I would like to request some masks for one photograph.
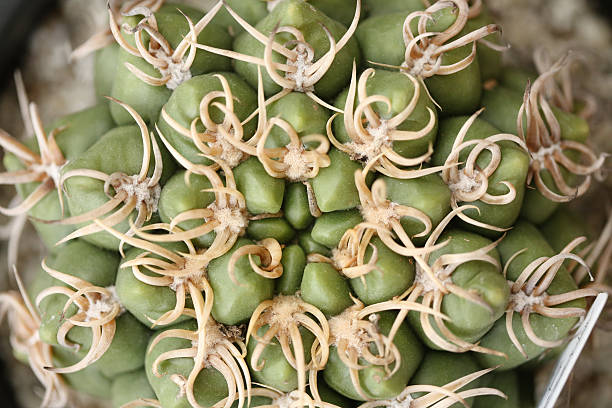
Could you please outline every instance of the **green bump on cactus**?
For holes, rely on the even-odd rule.
[[[228,265],[233,253],[241,247],[253,243],[249,240],[241,238],[236,243],[227,253],[211,261],[208,267],[208,275],[215,297],[212,314],[217,321],[224,324],[237,324],[248,320],[258,305],[264,300],[272,298],[274,289],[274,281],[263,277],[255,273],[250,265],[247,257],[241,257],[235,264],[234,273],[238,284],[232,281],[228,273]]]
[[[302,298],[307,302],[313,305],[327,315],[332,316],[338,314],[352,304],[349,285],[347,280],[336,271],[332,265],[325,263],[308,263],[305,267],[300,289]]]
[[[263,38],[271,36],[275,42],[283,44],[294,39],[313,48],[313,53],[308,55],[306,46],[297,48],[298,53],[286,51],[281,56],[277,47],[270,57],[272,63],[297,66],[299,62],[310,68],[315,61],[328,60],[325,64],[318,63],[318,69],[301,77],[296,75],[294,79],[280,77],[275,68],[273,72],[268,69],[264,75],[264,87],[266,96],[271,96],[284,89],[286,93],[295,90],[306,93],[314,99],[320,98],[326,100],[333,97],[347,84],[350,77],[350,65],[353,60],[359,60],[360,54],[356,39],[352,37],[354,26],[349,27],[349,31],[340,23],[330,18],[303,0],[284,0],[267,16],[258,22],[255,27]],[[265,49],[272,49],[272,44],[262,38],[256,38],[247,33],[243,33],[234,40],[234,50],[247,56],[254,56],[258,60],[265,58]],[[248,63],[244,58],[235,62],[236,72],[243,76],[253,87],[257,86],[257,69],[250,58]],[[331,38],[335,43],[332,49]],[[286,26],[294,28],[285,30]],[[316,98],[312,92],[316,92]],[[271,71],[274,77],[270,76]]]
[[[306,255],[303,249],[298,245],[293,244],[285,247],[283,250],[281,262],[283,267],[283,274],[275,281],[275,292],[284,295],[293,295],[300,287],[306,264]]]
[[[285,196],[283,202],[283,211],[285,219],[296,229],[301,230],[309,227],[315,218],[311,213],[308,193],[307,191],[308,187],[302,183],[290,183],[286,185]]]
[[[273,217],[271,218],[267,218],[251,220],[246,230],[248,236],[253,240],[260,241],[266,238],[272,238],[283,244],[289,243],[294,237],[296,233],[286,219],[281,217]]]
[[[261,214],[265,213],[274,214],[279,212],[282,205],[285,186],[285,181],[271,176],[267,173],[259,160],[255,157],[251,157],[236,167],[234,171],[238,190],[244,195],[248,211],[252,214]]]
[[[311,235],[313,239],[317,242],[330,248],[334,248],[338,246],[345,231],[359,224],[362,220],[361,213],[355,209],[353,210],[337,211],[323,214],[315,220]]]
[[[156,397],[155,393],[149,383],[144,369],[137,370],[115,376],[112,381],[111,390],[111,401],[113,408],[121,408],[123,405],[139,399],[155,399]]]
[[[378,237],[371,239],[370,245],[365,252],[364,262],[369,263],[375,255],[375,263],[373,269],[366,274],[361,276],[351,278],[350,283],[351,287],[359,299],[366,305],[370,305],[389,300],[404,293],[413,284],[415,273],[415,267],[413,259],[399,255],[388,248]]]

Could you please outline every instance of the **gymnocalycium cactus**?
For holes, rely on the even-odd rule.
[[[9,318],[14,355],[28,362],[45,389],[43,407],[68,405],[74,389],[111,402],[115,407],[233,407],[406,408],[484,406],[507,398],[506,406],[520,406],[523,400],[513,368],[562,345],[588,306],[585,299],[607,289],[603,277],[610,258],[610,222],[597,242],[587,245],[582,232],[558,204],[583,195],[606,161],[588,146],[588,110],[575,107],[564,57],[555,63],[541,51],[535,57],[540,76],[521,83],[529,74],[502,75],[500,30],[480,1],[224,0],[207,11],[158,0],[109,1],[109,27],[75,50],[73,58],[97,51],[95,81],[99,104],[44,127],[18,76],[18,95],[32,138],[21,142],[0,130],[5,166],[0,182],[16,185],[21,202],[0,212],[18,218],[13,229],[10,263],[26,213],[49,250],[27,292],[16,272],[19,291],[0,294],[0,312]],[[597,261],[596,282],[586,279]]]

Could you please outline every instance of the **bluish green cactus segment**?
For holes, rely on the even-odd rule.
[[[293,239],[296,233],[289,223],[283,217],[273,217],[250,221],[247,230],[247,235],[252,239],[258,241],[268,238],[276,239],[280,244],[287,244]]]
[[[153,327],[153,322],[169,311],[174,309],[177,301],[175,292],[169,287],[152,286],[136,278],[131,267],[123,267],[119,266],[117,273],[115,286],[119,300],[126,310],[144,325],[151,328],[160,328],[158,327]],[[122,263],[131,261],[145,252],[138,248],[133,248],[125,252],[125,258],[122,259]],[[167,243],[162,245],[164,248],[176,251],[186,251],[185,246],[181,243]],[[178,316],[177,323],[190,318],[186,315]],[[157,276],[152,272],[142,269],[142,273],[149,276]],[[187,298],[187,305],[190,307],[191,300]],[[156,258],[162,258],[154,254],[149,257]]]
[[[361,170],[361,166],[358,162],[352,161],[347,154],[332,147],[329,152],[331,162],[330,166],[320,169],[318,175],[311,180],[312,186],[318,207],[323,212],[328,212],[351,209],[360,204],[358,191],[354,181],[354,174],[356,170]]]
[[[285,187],[285,181],[271,176],[266,172],[262,164],[255,157],[251,157],[242,163],[234,169],[234,174],[236,181],[237,189],[244,195],[248,211],[253,214],[260,214],[265,213],[274,214],[279,212],[282,205]]]
[[[255,273],[251,267],[247,256],[242,257],[235,263],[235,276],[238,282],[237,284],[232,281],[228,272],[228,263],[235,250],[245,245],[254,244],[249,239],[240,238],[231,250],[222,256],[211,261],[207,270],[209,281],[215,295],[212,314],[216,321],[228,325],[241,323],[248,320],[257,306],[264,300],[272,298],[274,291],[274,281],[263,277]]]
[[[283,210],[285,218],[295,229],[301,230],[309,227],[315,218],[311,213],[310,210],[307,191],[307,187],[301,183],[291,183],[286,185],[284,201],[283,202]]]
[[[294,295],[298,289],[299,290],[306,265],[306,255],[303,249],[298,245],[293,244],[283,248],[281,263],[283,267],[283,273],[280,277],[276,279],[275,286],[275,292],[284,295]]]
[[[305,267],[300,289],[303,300],[313,305],[327,315],[332,316],[338,314],[351,305],[350,288],[348,282],[332,265],[325,263],[308,263]]]
[[[252,370],[253,379],[257,382],[267,385],[284,392],[289,392],[298,388],[298,378],[297,371],[293,368],[284,355],[279,342],[276,338],[272,339],[261,354],[259,361],[255,363],[252,359],[253,352],[258,343],[257,339],[254,335],[249,341],[247,359],[252,366],[263,363],[263,368],[260,370]],[[306,362],[310,362],[311,356],[310,350],[315,337],[308,331],[300,327],[299,329],[302,339],[304,350],[304,358]],[[263,335],[268,329],[268,326],[263,326],[258,332],[259,336]]]
[[[167,224],[171,223],[174,217],[186,211],[201,208],[205,208],[215,200],[214,192],[204,191],[212,187],[211,183],[206,177],[195,174],[190,174],[188,180],[185,178],[186,172],[181,170],[172,175],[161,190],[158,207],[160,219]],[[211,232],[205,235],[197,237],[193,240],[196,245],[200,247],[206,247],[210,246],[214,239],[215,233]],[[176,224],[184,230],[188,230],[195,228],[204,223],[203,219],[201,220],[189,220]]]
[[[366,251],[364,260],[364,264],[370,261],[375,249],[377,258],[374,269],[361,278],[354,278],[350,279],[350,284],[352,289],[360,300],[367,305],[373,304],[389,300],[404,293],[413,283],[415,274],[415,270],[414,259],[402,256],[392,251],[377,237],[371,240],[371,245]]]
[[[323,214],[316,219],[312,231],[312,238],[317,242],[330,248],[334,248],[337,247],[346,230],[351,229],[363,220],[359,211],[355,209],[353,210],[337,211]]]
[[[156,399],[155,393],[149,384],[144,368],[116,376],[112,381],[111,390],[111,401],[113,408],[119,408],[123,405],[138,399]]]
[[[143,143],[141,133],[137,126],[123,126],[111,130],[102,136],[103,137],[75,160],[67,164],[63,169],[63,175],[72,170],[90,169],[99,171],[110,175],[117,172],[123,173],[129,176],[140,174],[143,158]],[[83,214],[104,205],[109,199],[104,190],[104,181],[84,176],[75,176],[65,180],[65,184],[68,207],[72,216]],[[119,240],[104,231],[85,236],[82,239],[99,246],[111,250],[117,250],[119,246]],[[163,168],[160,182],[162,186],[168,178],[174,171],[175,165],[166,151],[162,150],[162,164]],[[128,220],[124,220],[113,228],[124,233],[130,229]],[[155,164],[152,158],[149,164],[148,177],[152,176]],[[128,217],[135,217],[134,213]]]

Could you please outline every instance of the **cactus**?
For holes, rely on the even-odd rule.
[[[0,144],[6,151],[0,183],[16,185],[21,203],[0,212],[17,217],[12,231],[14,240],[27,215],[50,250],[28,293],[17,275],[19,290],[0,294],[0,312],[9,318],[14,355],[28,362],[45,389],[42,407],[64,406],[71,398],[71,388],[124,407],[298,407],[341,408],[482,406],[510,396],[506,406],[520,405],[517,381],[510,370],[562,345],[587,306],[585,299],[606,289],[603,278],[610,254],[610,222],[596,243],[585,245],[582,230],[557,206],[585,193],[607,159],[588,148],[587,102],[573,103],[565,58],[555,63],[541,51],[535,58],[540,75],[530,84],[526,73],[501,68],[499,29],[480,1],[443,1],[279,0],[219,1],[208,11],[158,0],[137,0],[108,6],[109,27],[73,52],[76,58],[97,50],[95,80],[99,105],[61,119],[45,129],[33,103],[23,115],[31,122],[34,138],[22,142],[0,130]],[[584,279],[597,260],[600,265],[594,285]],[[18,81],[20,105],[28,106],[23,84]],[[543,236],[531,222],[542,224]]]

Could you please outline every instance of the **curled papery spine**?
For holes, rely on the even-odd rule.
[[[519,134],[526,142],[530,155],[530,165],[527,180],[528,185],[534,182],[539,192],[548,199],[555,202],[567,202],[585,193],[590,185],[592,175],[599,173],[608,155],[602,154],[598,157],[589,146],[576,141],[561,139],[561,126],[554,114],[546,95],[547,85],[554,77],[560,71],[566,66],[568,59],[566,54],[537,78],[532,85],[528,85],[525,91],[523,103],[517,117],[517,126]],[[563,174],[562,168],[566,169],[570,174],[583,177],[582,182],[576,186],[570,186],[566,181]],[[552,187],[547,186],[542,177],[542,172],[548,172],[552,178],[553,183]],[[579,160],[572,160],[566,154],[570,152],[574,152],[580,155]],[[557,189],[560,193],[554,192],[553,188]],[[522,124],[525,119],[526,127]]]
[[[387,110],[391,111],[391,102],[387,97],[380,95],[368,95],[366,87],[368,79],[376,74],[373,68],[365,70],[357,82],[355,62],[353,68],[351,81],[344,109],[344,126],[351,141],[347,143],[341,143],[334,137],[331,124],[338,114],[331,117],[327,124],[327,135],[334,146],[350,155],[353,160],[362,160],[367,164],[371,164],[375,170],[391,177],[403,179],[416,178],[441,171],[442,167],[434,167],[426,169],[410,170],[402,169],[401,166],[417,166],[426,162],[434,152],[431,143],[427,152],[420,156],[412,158],[404,157],[393,150],[393,143],[397,142],[418,140],[428,135],[436,125],[436,116],[433,110],[427,106],[429,114],[429,122],[421,129],[417,131],[408,131],[396,129],[414,112],[420,97],[421,83],[411,75],[407,75],[414,87],[414,92],[412,98],[403,111],[389,119],[384,119],[373,109],[372,105],[378,103],[386,104]],[[359,102],[355,108],[355,98],[356,94]]]
[[[276,178],[284,178],[295,182],[299,181],[304,182],[316,176],[321,168],[328,167],[331,163],[327,153],[330,147],[329,140],[324,136],[320,134],[313,134],[304,136],[301,138],[289,123],[279,118],[272,118],[257,145],[257,156],[268,174]],[[289,136],[290,140],[289,144],[283,147],[277,148],[265,148],[265,143],[270,132],[274,126],[278,126]],[[316,143],[316,147],[312,149],[306,149],[305,144]]]
[[[164,374],[160,371],[160,366],[163,362],[177,358],[186,358],[193,359],[194,365],[187,378],[174,374],[172,380],[179,385],[179,398],[183,392],[192,407],[203,408],[196,400],[194,392],[194,384],[201,371],[206,368],[212,368],[218,371],[226,381],[228,396],[223,404],[219,402],[213,406],[227,408],[231,407],[234,400],[239,400],[238,408],[242,408],[246,397],[251,398],[251,380],[249,370],[244,358],[247,352],[246,346],[241,338],[240,331],[237,327],[231,326],[226,327],[210,318],[204,325],[198,324],[197,330],[173,329],[167,330],[158,335],[150,344],[149,353],[161,341],[165,339],[183,339],[191,342],[191,347],[163,352],[153,361],[152,370],[154,375],[161,378]],[[195,317],[192,310],[188,315]],[[199,314],[196,306],[195,315]]]
[[[114,287],[99,287],[77,277],[50,268],[43,259],[42,266],[43,270],[53,277],[72,287],[73,289],[63,286],[55,286],[47,288],[40,292],[36,299],[37,307],[47,297],[53,295],[64,295],[68,297],[62,311],[62,320],[66,319],[59,327],[57,335],[57,341],[62,346],[78,351],[81,346],[71,342],[66,338],[72,328],[76,326],[90,328],[92,333],[91,345],[86,355],[76,364],[62,368],[46,367],[47,370],[58,373],[73,373],[83,369],[94,363],[103,356],[110,346],[114,337],[116,328],[116,318],[123,313],[124,309],[116,297]],[[77,313],[69,317],[64,316],[73,304],[78,308]]]
[[[400,69],[418,78],[426,78],[436,75],[449,75],[461,71],[471,64],[476,56],[476,42],[481,39],[493,33],[502,31],[497,24],[489,24],[453,40],[464,28],[469,16],[469,8],[466,0],[449,0],[436,2],[424,11],[416,11],[409,14],[406,19],[403,26],[403,37],[406,48],[405,55],[405,60],[402,64]],[[452,25],[442,32],[427,32],[427,23],[433,19],[434,13],[448,7],[454,7],[458,9],[456,19]],[[445,52],[459,48],[472,42],[472,50],[470,54],[459,62],[447,65],[442,65],[442,58]],[[418,34],[414,36],[411,29],[411,22],[418,18]]]
[[[586,277],[595,266],[597,264],[595,271],[593,274],[594,278],[584,286],[589,287],[599,290],[606,291],[612,295],[612,288],[606,284],[606,280],[612,258],[612,207],[608,211],[608,218],[597,240],[586,247],[578,255],[584,259],[588,267],[583,266],[577,262],[573,262],[567,266],[567,270],[572,274],[577,285],[581,285]]]
[[[250,34],[265,47],[263,58],[256,57],[231,51],[200,44],[195,44],[195,46],[204,50],[238,60],[256,64],[265,67],[268,74],[275,83],[284,89],[266,101],[268,104],[294,91],[303,92],[320,105],[338,112],[338,109],[327,103],[315,95],[315,85],[327,72],[331,66],[335,57],[350,40],[356,29],[359,21],[361,9],[361,0],[357,0],[355,14],[351,24],[339,41],[337,42],[327,27],[321,26],[325,33],[329,42],[329,49],[322,57],[315,61],[315,50],[305,39],[303,33],[293,26],[285,26],[277,27],[267,36],[260,32],[241,17],[226,4],[225,7],[235,20]],[[281,45],[275,41],[276,34],[285,33],[295,38]],[[274,62],[274,51],[287,59],[285,63]],[[283,72],[284,76],[278,72]]]
[[[527,359],[527,354],[516,336],[512,323],[515,312],[520,314],[522,326],[529,340],[538,346],[545,348],[552,348],[561,345],[564,340],[551,341],[540,338],[535,332],[530,321],[530,317],[533,313],[550,318],[568,318],[585,316],[586,312],[582,307],[554,307],[570,301],[586,297],[597,296],[598,291],[590,288],[584,289],[579,289],[556,295],[550,295],[545,292],[549,287],[566,260],[573,260],[588,268],[585,262],[578,256],[570,252],[584,241],[586,237],[580,237],[573,240],[563,248],[559,254],[551,257],[539,257],[527,265],[515,281],[508,280],[511,292],[509,305],[506,311],[506,330],[513,344],[522,355]],[[505,277],[508,268],[513,260],[527,249],[523,249],[514,254],[505,265],[504,272]]]
[[[191,78],[191,73],[190,69],[195,59],[197,50],[196,45],[198,36],[213,18],[222,6],[220,2],[194,25],[190,18],[183,14],[189,25],[189,32],[178,45],[175,50],[158,30],[157,21],[152,10],[142,5],[134,7],[122,13],[127,16],[143,15],[145,17],[133,28],[125,24],[120,28],[116,20],[115,14],[109,7],[109,23],[112,34],[118,44],[127,52],[146,61],[160,73],[161,77],[155,77],[147,74],[126,61],[125,66],[139,79],[152,86],[165,86],[170,89],[174,89],[183,82]],[[129,34],[133,34],[136,47],[127,42],[121,33],[121,29]],[[150,37],[148,47],[144,44],[142,34],[144,30]]]
[[[367,186],[366,179],[370,164],[364,169],[355,171],[355,182],[359,195],[361,206],[360,211],[365,221],[354,228],[365,228],[373,232],[364,231],[357,234],[362,240],[359,246],[365,249],[375,232],[389,249],[403,256],[417,256],[436,250],[438,246],[422,249],[415,246],[401,224],[401,218],[406,217],[412,218],[423,224],[424,230],[414,236],[418,237],[425,236],[431,232],[432,223],[429,217],[420,210],[393,202],[386,198],[386,186],[383,179],[377,179],[372,185],[371,191]],[[348,238],[344,242],[349,243]]]
[[[502,133],[479,139],[464,141],[469,129],[478,116],[485,109],[483,108],[474,113],[462,126],[453,144],[452,149],[445,162],[445,167],[441,174],[443,181],[448,184],[451,192],[451,205],[453,209],[458,208],[460,202],[470,203],[479,200],[487,204],[496,205],[504,205],[513,202],[516,197],[516,187],[507,181],[499,182],[507,187],[508,192],[502,195],[492,195],[487,192],[489,185],[489,179],[497,169],[502,160],[502,152],[497,142],[504,141],[514,142],[527,152],[527,147],[522,139],[514,135]],[[456,215],[464,221],[475,226],[496,231],[504,231],[508,229],[477,221],[461,212]],[[484,168],[480,168],[476,162],[483,151],[489,151],[490,159]],[[463,167],[459,168],[461,152],[465,149],[471,149]]]
[[[153,319],[147,316],[153,326],[171,324],[188,311],[192,310],[199,325],[203,327],[208,320],[213,306],[214,294],[207,277],[206,269],[211,258],[206,257],[206,250],[197,250],[189,239],[182,240],[188,249],[188,253],[174,252],[154,243],[152,239],[143,239],[126,235],[99,223],[102,228],[127,244],[145,251],[133,259],[125,262],[120,266],[124,268],[131,268],[134,277],[145,284],[157,287],[168,287],[174,291],[176,296],[175,308],[164,313],[158,319]],[[165,224],[152,224],[135,231],[137,236],[151,230],[163,230],[173,233],[181,233],[181,229]],[[185,307],[188,294],[194,306],[193,310]],[[153,237],[163,237],[163,234],[149,234]],[[156,255],[162,259],[150,255]]]
[[[473,261],[482,261],[501,269],[499,262],[487,253],[496,247],[501,239],[476,250],[462,253],[451,253],[442,255],[435,260],[430,267],[429,258],[433,248],[439,248],[447,243],[436,244],[438,239],[452,219],[462,212],[468,209],[476,209],[474,206],[465,205],[452,210],[436,227],[428,238],[423,248],[423,255],[415,255],[416,267],[416,275],[413,285],[403,294],[388,302],[393,303],[400,303],[405,301],[419,303],[424,307],[433,309],[436,313],[420,313],[420,323],[427,338],[438,347],[443,350],[453,352],[462,352],[471,351],[495,355],[506,356],[502,353],[464,341],[448,329],[442,316],[440,316],[443,298],[448,294],[453,294],[461,298],[478,305],[493,314],[491,306],[482,299],[480,295],[470,290],[464,289],[452,281],[452,274],[462,264]],[[390,331],[388,336],[391,341],[408,313],[408,310],[400,310]],[[430,318],[433,318],[433,326]]]
[[[161,178],[163,166],[161,152],[153,133],[149,133],[146,123],[135,110],[125,103],[109,97],[110,100],[119,104],[129,112],[136,122],[140,130],[143,147],[143,157],[140,172],[135,175],[129,175],[122,172],[107,174],[101,171],[92,169],[77,169],[68,171],[61,176],[60,182],[62,186],[68,178],[78,176],[87,177],[104,182],[104,191],[110,200],[99,207],[81,214],[58,220],[49,221],[39,220],[45,223],[73,225],[92,221],[113,212],[101,220],[103,224],[113,227],[128,218],[134,209],[138,212],[133,226],[128,230],[127,235],[133,234],[135,227],[139,227],[149,220],[157,210],[161,189],[159,182]],[[65,242],[101,231],[102,227],[97,223],[91,223],[76,230],[59,241],[57,245]],[[148,177],[151,153],[153,153],[155,164],[152,176]],[[117,209],[122,204],[121,208]]]
[[[238,191],[232,169],[222,160],[212,156],[205,156],[217,165],[211,166],[198,165],[191,163],[178,152],[164,137],[158,128],[157,130],[162,140],[170,152],[180,164],[188,170],[185,175],[187,184],[192,173],[206,177],[213,187],[202,191],[215,193],[215,200],[205,208],[192,209],[179,214],[171,221],[171,228],[186,220],[204,220],[203,224],[190,230],[163,235],[149,234],[140,231],[140,237],[153,242],[175,242],[193,239],[211,232],[215,233],[214,241],[202,256],[193,256],[209,260],[222,256],[232,247],[238,238],[244,234],[249,220],[247,216],[246,202],[242,193]],[[224,174],[225,184],[219,174],[215,171],[215,167],[219,167]]]
[[[304,301],[298,296],[289,296],[279,295],[270,300],[266,300],[259,304],[251,316],[247,332],[247,343],[252,336],[257,342],[251,357],[251,368],[258,371],[264,368],[265,361],[260,361],[262,353],[274,338],[278,340],[285,358],[290,365],[297,371],[298,379],[298,393],[304,404],[307,397],[305,393],[307,370],[316,371],[324,368],[327,362],[329,354],[329,345],[328,341],[330,334],[329,324],[324,314],[316,307]],[[315,338],[315,343],[313,344],[310,363],[305,361],[305,354],[300,327],[312,333]],[[262,327],[268,325],[261,337],[258,332]],[[317,386],[311,383],[311,388]]]
[[[29,196],[16,206],[11,208],[0,207],[0,213],[9,216],[16,216],[24,214],[37,204],[52,191],[56,188],[62,212],[64,207],[62,197],[60,174],[62,167],[66,164],[66,160],[61,150],[57,144],[55,138],[64,128],[62,127],[53,129],[49,134],[45,133],[37,106],[31,102],[27,111],[22,113],[31,122],[40,154],[36,153],[0,128],[0,145],[5,151],[13,154],[23,165],[25,169],[0,173],[0,184],[16,185],[34,182],[40,183]]]
[[[271,399],[271,404],[259,405],[260,408],[302,408],[306,406],[308,407],[321,408],[342,408],[335,405],[321,400],[317,393],[313,392],[314,398],[307,394],[303,394],[298,390],[291,391],[287,393],[277,390],[264,384],[259,384],[262,388],[253,388],[251,391],[251,396],[257,396]],[[311,381],[310,387],[312,390],[313,384]],[[223,400],[219,403],[227,401]]]
[[[213,75],[218,78],[222,87],[222,91],[211,91],[201,99],[199,107],[199,116],[192,121],[189,128],[184,127],[176,120],[169,115],[164,106],[161,113],[162,117],[171,128],[184,137],[191,140],[201,153],[207,156],[214,156],[224,161],[232,168],[236,166],[250,155],[255,155],[255,145],[261,133],[257,132],[248,140],[243,142],[244,133],[243,124],[250,119],[241,122],[234,111],[234,103],[235,99],[227,79],[221,74]],[[221,123],[217,123],[211,118],[210,107],[214,107],[223,112],[224,118]],[[197,129],[198,120],[205,126],[205,131],[199,133]],[[224,100],[223,104],[219,102],[220,97]]]
[[[110,27],[94,34],[83,43],[73,50],[70,56],[70,60],[80,59],[90,54],[111,44],[115,41]],[[116,0],[110,0],[107,4],[109,13],[112,13],[116,22],[120,17],[139,7],[144,7],[154,12],[158,11],[160,7],[164,4],[165,0],[132,0],[128,1]]]
[[[275,279],[281,276],[283,272],[283,267],[281,263],[282,253],[281,245],[274,238],[267,238],[255,245],[246,245],[239,248],[233,253],[229,260],[227,269],[230,278],[235,284],[239,284],[235,274],[235,266],[240,257],[248,255],[249,263],[254,272],[268,279]],[[259,266],[255,261],[253,255],[257,256],[261,262]]]
[[[425,385],[409,385],[396,397],[392,399],[371,401],[362,404],[357,408],[374,408],[383,406],[391,408],[447,408],[457,403],[462,405],[467,408],[469,406],[465,399],[485,395],[496,396],[507,399],[507,396],[502,392],[494,388],[483,387],[460,391],[464,387],[481,377],[495,369],[495,367],[478,371],[441,386]],[[426,393],[424,395],[414,398],[412,394]]]
[[[358,394],[366,400],[370,399],[365,393],[360,382],[359,371],[371,365],[383,366],[386,373],[386,379],[392,376],[399,370],[401,363],[401,355],[398,349],[389,338],[380,332],[378,326],[378,313],[388,310],[413,310],[428,313],[437,314],[441,319],[446,317],[442,314],[412,302],[405,302],[393,304],[385,302],[364,307],[363,303],[356,298],[351,297],[355,304],[346,309],[341,313],[329,319],[329,326],[330,330],[329,345],[336,347],[340,360],[348,367],[352,384]],[[315,341],[313,347],[322,347]]]
[[[593,116],[597,109],[597,102],[593,96],[586,94],[576,95],[574,89],[574,85],[571,73],[572,62],[580,61],[580,55],[569,52],[567,54],[568,61],[557,73],[546,82],[544,93],[551,104],[566,112],[576,112],[576,102],[584,103],[584,106],[577,114],[586,120]],[[541,46],[533,52],[533,60],[537,70],[540,75],[544,74],[552,68],[555,64],[548,50]]]
[[[0,323],[6,316],[10,330],[9,341],[14,352],[27,356],[28,363],[36,377],[45,389],[41,404],[41,408],[63,408],[69,404],[70,389],[59,374],[46,370],[52,363],[52,347],[40,340],[38,331],[41,324],[40,316],[31,302],[16,269],[14,270],[19,291],[11,291],[0,293]]]

